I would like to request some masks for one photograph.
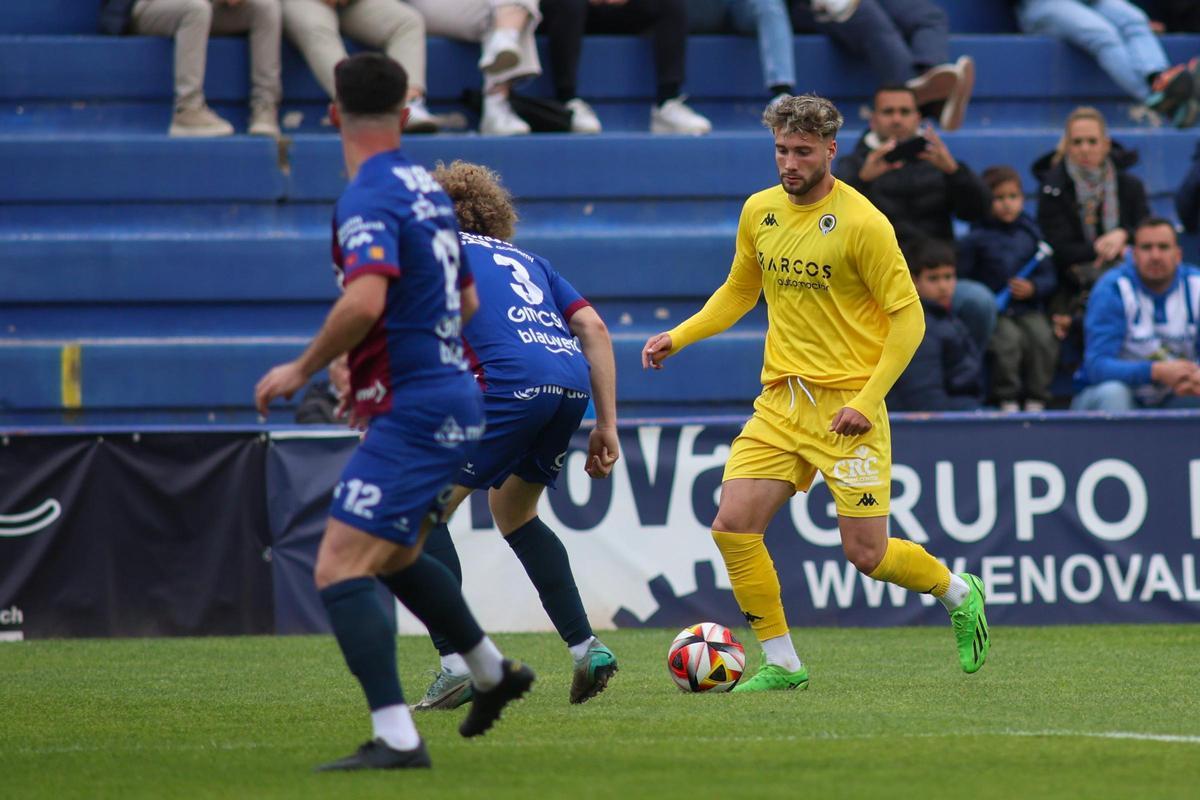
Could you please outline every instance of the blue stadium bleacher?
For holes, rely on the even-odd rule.
[[[288,48],[284,71],[286,140],[281,144],[240,135],[223,140],[172,141],[164,134],[170,114],[170,42],[156,38],[95,36],[91,2],[10,0],[0,27],[0,173],[0,361],[9,377],[0,387],[0,426],[57,420],[126,421],[250,420],[250,388],[264,368],[297,352],[319,324],[335,293],[328,265],[329,210],[345,179],[336,137],[320,123],[325,101],[300,58]],[[689,43],[689,94],[716,125],[716,133],[701,140],[645,134],[652,85],[649,46],[637,38],[589,39],[581,68],[580,93],[594,99],[607,131],[600,138],[547,135],[504,140],[455,133],[406,139],[406,147],[421,162],[467,158],[500,170],[520,201],[519,243],[550,258],[601,309],[616,336],[623,414],[745,410],[756,389],[765,316],[758,308],[728,336],[685,353],[650,380],[636,366],[643,338],[689,314],[725,276],[740,201],[775,180],[768,139],[756,121],[764,98],[755,43],[748,37],[696,37]],[[1130,105],[1089,60],[1058,41],[1012,35],[1007,2],[946,3],[955,23],[952,50],[976,57],[979,79],[965,129],[946,136],[956,156],[978,168],[994,163],[1012,163],[1027,176],[1032,159],[1054,146],[1065,111],[1082,102],[1100,105],[1114,126],[1114,137],[1143,155],[1138,174],[1147,182],[1155,209],[1169,213],[1169,194],[1194,148],[1194,134],[1147,127],[1129,116]],[[802,87],[837,99],[849,121],[840,145],[851,148],[863,129],[862,113],[873,86],[870,73],[819,36],[795,38]],[[436,39],[430,43],[430,96],[435,110],[460,110],[459,94],[479,83],[472,46]],[[212,40],[207,85],[212,103],[240,125],[247,92],[245,43],[239,39]],[[1200,51],[1200,36],[1167,36],[1167,51],[1177,60]],[[550,84],[542,77],[528,91],[546,94]]]

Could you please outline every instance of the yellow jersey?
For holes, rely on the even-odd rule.
[[[729,302],[729,314],[709,307],[671,332],[674,351],[717,331],[722,330],[755,305],[760,289],[767,300],[769,325],[765,343],[761,382],[767,386],[793,375],[827,388],[858,390],[864,386],[878,364],[890,325],[887,315],[919,299],[890,222],[859,191],[836,179],[829,195],[810,205],[794,205],[781,185],[755,193],[744,203],[739,222],[735,254],[729,277],[718,293]]]

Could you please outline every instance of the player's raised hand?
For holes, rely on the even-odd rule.
[[[854,409],[847,406],[840,409],[835,415],[828,430],[841,435],[852,436],[860,435],[869,431],[872,427],[872,423],[863,415]]]
[[[595,479],[608,478],[619,456],[619,442],[615,429],[598,427],[593,429],[589,437],[587,463],[585,469],[589,476]]]
[[[672,348],[672,341],[670,335],[664,332],[650,337],[647,341],[642,352],[642,368],[662,369],[662,363],[668,356]]]
[[[307,383],[308,377],[295,361],[275,366],[263,376],[255,387],[255,404],[259,413],[265,417],[268,413],[268,406],[275,399],[282,396],[289,400],[296,391],[303,387]]]

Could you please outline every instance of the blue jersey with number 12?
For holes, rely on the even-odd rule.
[[[524,391],[539,386],[557,386],[582,392],[590,392],[590,368],[568,325],[572,315],[589,304],[544,258],[526,252],[503,240],[462,232],[461,238],[464,265],[469,265],[480,299],[480,308],[464,330],[467,360],[486,394],[523,396]]]
[[[470,386],[461,341],[460,290],[473,283],[470,269],[462,260],[453,205],[440,186],[423,167],[412,163],[400,150],[377,154],[363,163],[337,203],[334,220],[333,262],[339,283],[343,287],[365,274],[379,274],[389,278],[384,312],[367,336],[350,352],[351,389],[355,411],[364,418],[387,413],[396,408],[437,402],[438,396]]]

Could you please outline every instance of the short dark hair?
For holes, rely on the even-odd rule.
[[[984,182],[992,192],[999,186],[1008,182],[1015,182],[1020,188],[1022,184],[1019,173],[1012,167],[1005,165],[998,165],[988,167],[982,172],[981,176]]]
[[[876,88],[872,98],[872,107],[877,106],[879,95],[883,93],[904,93],[908,94],[912,97],[915,105],[917,100],[916,94],[912,88],[900,83],[883,84]]]
[[[408,89],[408,77],[402,66],[388,56],[378,53],[359,53],[341,60],[335,67],[336,100],[342,111],[349,115],[369,116],[396,113],[403,107]]]
[[[1169,219],[1161,216],[1148,216],[1139,221],[1135,227],[1133,235],[1133,241],[1136,242],[1137,234],[1143,229],[1155,227],[1165,226],[1171,229],[1178,243],[1178,234],[1175,223]]]
[[[953,245],[942,240],[931,238],[926,238],[918,242],[915,242],[907,254],[910,272],[915,277],[920,275],[925,270],[946,266],[956,266],[956,253]]]

